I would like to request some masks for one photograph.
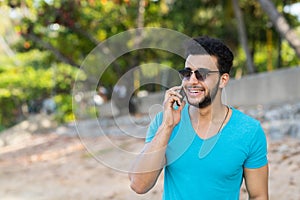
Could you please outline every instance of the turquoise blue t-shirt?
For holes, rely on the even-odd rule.
[[[188,105],[186,105],[182,112],[181,121],[173,130],[166,152],[167,163],[164,169],[164,187],[163,200],[238,200],[243,176],[243,168],[259,168],[267,164],[267,146],[266,137],[259,122],[232,107],[232,116],[224,128],[216,135],[203,141],[196,133],[192,126],[188,111]],[[162,113],[159,113],[150,125],[147,133],[146,142],[150,142],[153,138],[162,121]]]

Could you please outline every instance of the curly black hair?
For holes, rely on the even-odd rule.
[[[202,36],[194,38],[186,44],[186,56],[191,55],[198,55],[196,54],[205,55],[209,55],[214,56],[217,58],[218,66],[217,66],[221,74],[228,73],[230,73],[231,67],[232,69],[233,61],[234,57],[232,52],[221,40],[214,38],[213,38],[206,36]]]

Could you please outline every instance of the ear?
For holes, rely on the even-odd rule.
[[[230,77],[228,73],[225,73],[221,75],[220,80],[219,87],[222,89],[228,84]]]

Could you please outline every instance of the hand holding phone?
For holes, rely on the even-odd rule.
[[[185,93],[183,88],[182,86],[180,90],[179,91],[180,96],[181,95],[180,102],[181,104],[185,96]],[[180,106],[178,102],[176,100],[176,105],[179,106]]]

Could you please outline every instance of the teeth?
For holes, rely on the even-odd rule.
[[[191,88],[190,87],[189,92],[194,93],[202,92],[205,90],[202,88]]]

